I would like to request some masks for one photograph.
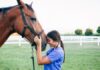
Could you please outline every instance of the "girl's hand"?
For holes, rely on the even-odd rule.
[[[35,44],[36,42],[37,47],[38,45],[41,46],[41,36],[40,38],[37,36],[35,36],[34,39]]]

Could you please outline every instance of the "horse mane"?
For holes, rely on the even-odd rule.
[[[5,13],[12,8],[17,6],[19,5],[15,5],[15,6],[8,7],[0,8],[0,13],[3,12],[1,13]],[[34,11],[30,5],[26,4],[25,4],[29,10]]]
[[[6,12],[10,9],[14,7],[12,6],[13,7],[8,7],[0,8],[0,12],[6,13],[4,12]]]

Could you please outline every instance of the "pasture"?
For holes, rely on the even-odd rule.
[[[65,62],[62,67],[62,70],[100,70],[100,46],[97,46],[97,43],[85,43],[81,46],[80,47],[79,43],[66,43],[64,44],[65,46],[65,54],[66,52]],[[24,44],[19,47],[17,44],[11,44],[13,45],[5,44],[7,45],[3,45],[0,49],[0,70],[32,70],[32,62],[31,57],[32,55],[31,52],[32,54],[31,50],[31,46],[27,44]],[[34,49],[35,63],[35,69],[38,70],[43,70],[43,66],[41,66],[37,65],[36,58],[35,50]],[[46,51],[44,51],[43,53],[44,55]],[[48,47],[47,48],[48,50]]]

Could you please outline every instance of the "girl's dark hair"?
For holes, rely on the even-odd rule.
[[[50,32],[47,34],[47,38],[48,37],[55,41],[60,42],[60,44],[64,52],[64,61],[62,62],[65,62],[65,54],[64,45],[61,39],[60,34],[58,31],[54,30]]]

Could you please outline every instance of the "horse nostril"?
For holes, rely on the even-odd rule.
[[[45,44],[45,48],[47,46],[46,42]]]
[[[45,43],[43,44],[42,45],[42,50],[43,52],[46,48],[46,45],[48,44]]]

